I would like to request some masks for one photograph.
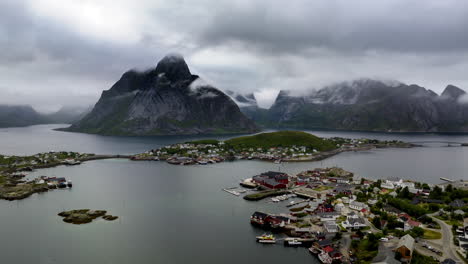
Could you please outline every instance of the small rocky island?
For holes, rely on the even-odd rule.
[[[79,210],[73,210],[60,212],[58,215],[65,218],[62,220],[67,223],[76,224],[84,224],[89,223],[98,218],[101,217],[105,220],[110,221],[116,220],[119,216],[115,216],[108,214],[107,215],[107,211],[103,210],[77,209]]]

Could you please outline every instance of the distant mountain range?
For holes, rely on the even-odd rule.
[[[468,97],[465,91],[453,85],[448,85],[441,95],[417,85],[408,85],[397,82],[386,82],[366,79],[349,82],[345,82],[326,87],[322,89],[311,91],[305,95],[296,96],[289,91],[280,91],[274,103],[270,109],[260,109],[254,113],[246,112],[248,116],[264,127],[279,128],[328,129],[397,132],[468,132]]]
[[[154,68],[144,72],[128,71],[108,90],[103,92],[100,99],[89,114],[65,130],[70,131],[111,135],[158,135],[248,133],[258,131],[257,126],[241,112],[238,106],[230,97],[214,87],[204,84],[198,76],[192,75],[182,56],[172,54],[164,57]]]
[[[0,127],[21,126],[49,123],[72,123],[71,127],[61,130],[109,135],[161,135],[251,133],[259,130],[257,125],[267,128],[321,129],[396,132],[468,132],[468,95],[464,90],[449,84],[440,95],[432,91],[417,85],[409,85],[399,82],[389,82],[367,79],[339,83],[298,95],[286,90],[280,91],[273,105],[269,109],[259,108],[254,94],[242,94],[232,91],[223,92],[205,83],[196,75],[192,75],[184,59],[178,55],[168,55],[161,60],[155,68],[142,72],[132,70],[127,72],[108,90],[104,91],[94,108],[88,110],[65,107],[55,113],[47,115],[39,114],[30,106],[0,106]]]
[[[28,105],[0,105],[0,128],[9,127],[17,127],[35,125],[39,124],[66,123],[72,123],[77,121],[83,117],[89,110],[84,108],[76,107],[64,107],[55,113],[47,114],[38,113],[34,108]]]

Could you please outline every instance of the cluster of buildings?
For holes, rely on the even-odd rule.
[[[285,173],[269,171],[252,177],[252,181],[268,190],[284,189],[300,197],[306,198],[301,204],[293,207],[288,214],[272,215],[261,212],[255,212],[251,217],[251,223],[266,229],[275,229],[292,237],[310,238],[314,240],[314,252],[320,253],[326,259],[336,260],[343,258],[343,251],[330,241],[340,233],[347,232],[351,233],[351,238],[355,237],[354,233],[359,230],[369,233],[377,233],[388,227],[388,221],[380,219],[379,230],[374,225],[374,218],[378,217],[371,208],[382,201],[382,195],[396,197],[398,192],[405,188],[416,197],[411,203],[416,204],[420,202],[429,203],[438,202],[428,198],[431,189],[418,189],[421,185],[395,178],[379,181],[381,187],[376,187],[375,181],[353,178],[353,174],[339,168],[327,168],[304,171],[294,176],[290,176]],[[393,227],[388,231],[392,232],[393,228],[398,229],[405,235],[395,241],[391,249],[402,262],[410,262],[414,249],[415,238],[410,235],[412,229],[421,227],[428,228],[433,227],[419,221],[416,217],[384,203],[380,210],[393,217],[401,227]],[[468,248],[468,217],[463,228],[458,229],[460,246]],[[465,202],[459,199],[451,202],[449,206],[456,208],[465,208]],[[363,200],[361,195],[364,191],[367,198]],[[389,241],[385,236],[383,241]],[[466,213],[459,209],[462,214]]]
[[[44,153],[40,153],[30,156],[0,156],[0,166],[6,167],[11,166],[21,168],[27,170],[37,165],[44,165],[61,163],[67,165],[75,165],[80,164],[80,159],[87,157],[90,154],[84,154],[73,152],[57,152],[51,151]]]
[[[320,155],[320,150],[306,146],[297,145],[281,147],[247,147],[240,149],[234,149],[223,141],[207,140],[206,143],[195,142],[181,143],[165,146],[161,148],[152,150],[133,156],[133,160],[165,160],[173,164],[181,164],[185,165],[194,164],[205,164],[219,162],[224,160],[245,159],[249,160],[253,159],[275,161],[288,161],[309,160],[314,158],[317,154]],[[381,141],[364,139],[359,139],[331,138],[330,141],[336,146],[337,152],[354,150],[359,148],[380,145],[385,145],[389,143]],[[396,142],[389,142],[393,144]]]

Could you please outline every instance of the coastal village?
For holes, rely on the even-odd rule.
[[[361,151],[376,148],[403,147],[411,147],[414,145],[398,141],[383,141],[367,139],[351,139],[335,137],[334,138],[326,139],[332,147],[328,149],[320,149],[305,145],[277,146],[267,147],[269,146],[233,145],[228,141],[208,140],[203,140],[176,144],[165,146],[161,148],[150,150],[144,153],[133,155],[132,160],[160,160],[176,165],[192,165],[196,164],[201,165],[226,161],[243,160],[259,160],[277,162],[287,162],[310,161],[322,160],[340,153],[348,151]]]
[[[10,156],[0,155],[0,199],[11,200],[17,200],[26,198],[35,193],[46,192],[53,189],[57,189],[72,188],[72,182],[64,177],[51,177],[43,176],[33,179],[26,179],[27,173],[35,169],[53,167],[61,165],[66,165],[68,166],[79,165],[82,161],[94,159],[95,155],[89,154],[83,154],[75,152],[52,152],[42,153],[30,156]]]
[[[260,211],[252,212],[249,222],[258,229],[258,236],[253,238],[259,243],[271,246],[281,244],[288,247],[303,247],[323,263],[459,263],[467,258],[468,250],[468,181],[457,181],[441,178],[446,183],[434,185],[393,178],[375,180],[361,178],[340,167],[311,169],[292,176],[284,172],[269,171],[241,180],[240,187],[224,188],[225,192],[235,196],[241,196],[249,202],[271,203],[278,207],[283,213],[275,213]],[[258,138],[267,133],[223,141],[213,140],[202,140],[166,146],[135,155],[101,155],[51,151],[30,156],[0,156],[0,199],[11,200],[23,199],[35,193],[56,189],[73,188],[72,182],[64,177],[41,176],[33,179],[26,179],[27,172],[36,169],[60,166],[73,166],[89,160],[121,158],[139,161],[163,161],[176,165],[204,165],[226,161],[245,160],[259,160],[277,163],[321,160],[343,152],[395,147],[408,148],[416,145],[399,141],[388,141],[336,138],[322,139],[306,133],[288,132],[275,132],[273,136],[287,137],[273,140]],[[102,216],[105,220],[113,220],[118,218],[99,210],[80,209],[60,213],[65,222],[80,224],[87,223]]]
[[[256,237],[257,242],[269,245],[282,244],[289,247],[304,247],[323,263],[454,263],[466,257],[468,252],[468,181],[452,181],[437,185],[432,185],[393,178],[382,180],[372,180],[360,178],[340,168],[317,168],[294,175],[278,172],[269,171],[244,180],[239,184],[245,188],[252,189],[243,198],[250,201],[265,201],[285,208],[284,213],[276,214],[258,211],[252,213],[250,223],[258,228],[263,234]],[[224,190],[238,196],[246,190],[231,188]]]

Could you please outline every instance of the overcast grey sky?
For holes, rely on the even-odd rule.
[[[86,105],[95,103],[103,90],[108,89],[127,70],[132,68],[143,69],[154,66],[168,52],[182,53],[193,73],[201,75],[203,79],[221,89],[229,89],[241,92],[254,92],[262,106],[270,106],[280,89],[301,91],[320,87],[330,83],[361,78],[374,78],[416,83],[439,93],[450,83],[468,90],[468,2],[464,0],[378,0],[325,0],[321,1],[301,0],[276,1],[272,0],[239,1],[205,0],[165,0],[0,0],[0,103],[29,104],[42,111],[52,111],[63,105]]]

